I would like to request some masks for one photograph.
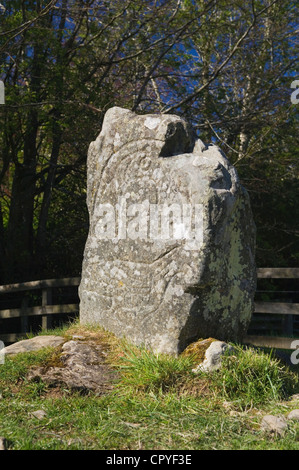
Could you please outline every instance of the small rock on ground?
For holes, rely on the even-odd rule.
[[[0,353],[7,355],[13,355],[26,352],[37,351],[45,347],[56,347],[63,343],[65,340],[62,336],[48,335],[42,335],[29,339],[20,341],[12,344],[2,349]]]
[[[291,401],[299,401],[299,394],[294,394],[288,399]]]
[[[195,373],[202,371],[210,372],[214,370],[219,369],[221,365],[222,356],[227,352],[232,352],[233,348],[225,342],[221,341],[213,341],[207,349],[205,353],[205,360],[194,369],[192,371]]]
[[[299,409],[295,409],[293,410],[288,414],[287,419],[292,420],[299,421]]]
[[[32,411],[31,415],[40,420],[41,420],[47,416],[47,413],[43,410],[37,410],[33,412]]]
[[[7,450],[7,442],[5,438],[4,437],[0,437],[0,450]]]
[[[261,429],[267,432],[279,435],[282,435],[286,431],[288,426],[287,422],[285,418],[271,415],[265,415],[263,419],[261,425]]]

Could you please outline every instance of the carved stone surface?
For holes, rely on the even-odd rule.
[[[136,344],[143,344],[158,352],[178,354],[192,341],[210,336],[222,340],[240,340],[246,331],[252,314],[255,288],[255,230],[248,194],[240,183],[235,169],[215,145],[206,146],[195,137],[184,120],[175,115],[137,115],[127,110],[115,107],[106,112],[101,133],[89,147],[87,201],[90,217],[90,229],[85,249],[80,288],[80,322],[90,324],[98,324],[120,337],[125,336]]]

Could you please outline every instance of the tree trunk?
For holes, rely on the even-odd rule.
[[[23,163],[16,162],[11,198],[11,201],[7,234],[7,256],[9,260],[9,266],[6,267],[10,280],[24,280],[30,275],[32,266],[33,244],[33,219],[36,173],[36,141],[38,125],[37,114],[35,110],[31,111],[24,144],[24,156]]]
[[[43,198],[39,217],[37,234],[36,243],[39,262],[42,265],[44,261],[47,241],[47,225],[48,217],[52,194],[52,191],[55,178],[58,159],[61,142],[61,138],[62,132],[60,127],[57,123],[60,116],[56,115],[57,122],[54,118],[53,129],[53,139],[49,170],[43,193]]]

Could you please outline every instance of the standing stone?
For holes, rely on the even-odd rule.
[[[256,281],[254,257],[255,243],[255,230],[248,194],[240,183],[236,170],[215,145],[206,146],[195,137],[184,120],[175,115],[137,115],[127,110],[115,107],[106,112],[100,136],[90,146],[88,156],[87,202],[90,218],[90,229],[85,249],[80,288],[80,322],[87,324],[98,324],[120,337],[124,336],[136,344],[150,347],[157,352],[178,354],[190,343],[199,338],[213,337],[225,341],[238,341],[245,334],[251,318]]]

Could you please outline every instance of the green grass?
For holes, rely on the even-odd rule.
[[[282,365],[272,354],[234,345],[234,354],[224,357],[222,369],[211,373],[192,374],[195,359],[182,357],[176,358],[165,355],[156,355],[143,348],[139,348],[118,340],[99,329],[91,329],[74,325],[54,332],[69,337],[75,333],[91,334],[93,338],[110,345],[109,363],[118,370],[120,379],[113,391],[102,397],[91,393],[83,396],[63,388],[52,389],[41,383],[27,382],[26,375],[32,365],[55,363],[58,354],[51,347],[36,353],[20,354],[14,357],[6,357],[5,364],[0,366],[0,435],[9,441],[11,449],[18,450],[98,449],[201,450],[245,450],[282,449],[299,450],[299,423],[291,422],[287,433],[283,437],[267,435],[259,427],[264,414],[287,415],[293,408],[299,408],[299,402],[287,401],[288,394],[299,393],[299,376],[297,371],[292,371]],[[36,418],[31,413],[42,408],[47,414],[41,421]]]
[[[189,375],[194,363],[191,358],[186,358],[181,356],[177,358],[172,356],[164,355],[156,355],[145,348],[137,348],[127,343],[123,342],[123,352],[124,354],[118,364],[118,368],[122,376],[122,380],[120,384],[120,388],[147,393],[153,392],[156,393],[160,392],[165,393],[173,389],[185,378]]]
[[[242,409],[251,406],[257,406],[265,404],[272,401],[278,401],[297,391],[298,387],[298,375],[294,373],[283,365],[278,359],[274,357],[272,351],[268,354],[263,351],[250,348],[245,348],[239,345],[234,345],[234,354],[223,358],[223,367],[217,373],[213,374],[213,384],[217,389],[220,395],[235,402]]]

